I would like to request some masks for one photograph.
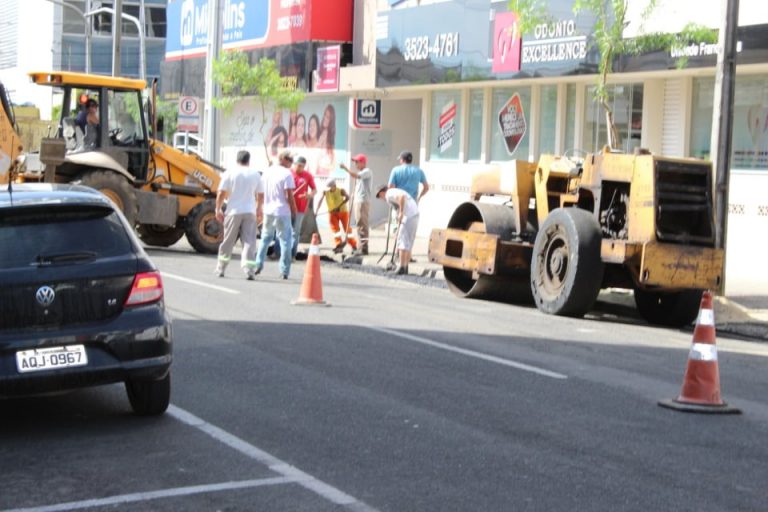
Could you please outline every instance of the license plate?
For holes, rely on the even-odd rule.
[[[69,346],[50,347],[38,349],[19,351],[16,354],[17,369],[19,373],[23,373],[72,367],[83,366],[87,364],[87,356],[84,345],[67,345]]]

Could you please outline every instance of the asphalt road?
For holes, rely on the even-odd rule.
[[[718,338],[723,398],[744,410],[743,416],[692,415],[659,408],[656,402],[679,393],[692,333],[649,327],[606,306],[584,320],[548,317],[531,308],[453,298],[446,290],[327,265],[322,266],[323,292],[331,307],[291,306],[299,291],[304,264],[296,265],[288,282],[278,278],[277,264],[270,262],[255,282],[247,282],[233,263],[225,279],[212,276],[215,259],[186,252],[153,250],[151,254],[164,273],[167,303],[174,318],[173,404],[164,417],[151,419],[132,417],[122,386],[110,386],[58,396],[0,402],[0,510],[93,510],[148,511],[205,510],[332,511],[504,511],[765,510],[768,502],[768,404],[765,381],[768,345]]]

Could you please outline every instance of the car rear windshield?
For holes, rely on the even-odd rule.
[[[116,212],[109,208],[98,206],[69,205],[49,206],[43,207],[35,207],[0,209],[0,269],[5,269],[32,266],[41,266],[84,263],[91,260],[128,254],[133,252],[133,246],[130,238]]]

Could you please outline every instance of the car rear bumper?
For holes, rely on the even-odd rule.
[[[127,380],[155,380],[164,377],[169,370],[172,359],[172,324],[161,303],[124,310],[115,320],[95,326],[71,327],[54,332],[32,331],[0,334],[0,395],[15,396],[44,393],[121,382]],[[19,373],[15,356],[18,351],[36,348],[55,347],[67,345],[84,345],[88,360],[85,366]]]

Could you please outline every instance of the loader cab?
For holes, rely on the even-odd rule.
[[[150,155],[148,127],[144,115],[142,96],[144,85],[143,81],[74,73],[31,73],[32,80],[39,85],[48,85],[60,90],[62,94],[61,113],[56,136],[65,140],[67,150],[66,155],[71,165],[66,163],[58,167],[57,174],[64,176],[77,174],[84,164],[124,171],[139,182],[146,181]]]

